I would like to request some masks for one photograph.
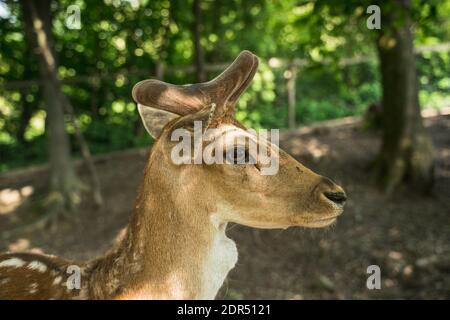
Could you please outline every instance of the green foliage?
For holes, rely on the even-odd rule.
[[[422,106],[426,105],[430,107],[438,108],[442,106],[450,106],[450,52],[437,52],[435,53],[425,53],[419,56],[418,61],[418,67],[419,81],[421,88],[419,98]]]
[[[363,113],[367,106],[381,98],[380,82],[374,44],[378,33],[367,30],[365,23],[365,8],[373,1],[303,1],[285,0],[279,1],[205,0],[200,3],[203,14],[201,43],[204,49],[206,63],[230,62],[243,49],[253,50],[261,59],[261,66],[251,86],[239,102],[237,116],[245,125],[257,128],[284,128],[287,124],[287,101],[285,67],[269,67],[269,58],[276,57],[287,60],[300,59],[306,64],[299,69],[296,85],[296,122],[300,124]],[[131,94],[132,84],[155,75],[157,62],[162,62],[168,66],[185,66],[193,63],[192,24],[192,0],[143,0],[135,7],[130,1],[118,0],[91,1],[83,0],[62,0],[53,2],[55,49],[59,64],[59,77],[67,80],[63,88],[73,105],[82,130],[94,154],[151,144],[151,140],[141,125]],[[18,1],[5,1],[9,12],[0,18],[0,133],[1,170],[45,161],[47,156],[45,133],[45,105],[36,83],[30,86],[3,86],[17,81],[39,79],[38,66],[32,54],[33,49],[24,37],[23,24]],[[421,88],[420,97],[422,106],[440,106],[449,104],[450,79],[450,56],[448,52],[422,53],[417,62]],[[435,44],[450,41],[450,1],[430,1],[414,0],[414,16],[416,20],[416,45]],[[81,30],[69,30],[65,24],[67,6],[77,4],[81,10]],[[165,81],[181,84],[194,82],[194,75],[181,70],[165,74]],[[339,59],[363,55],[374,57],[368,62],[344,67],[339,65]],[[73,141],[73,129],[69,122],[67,128]],[[76,143],[72,143],[74,154],[78,154]],[[0,0],[1,7],[5,7],[5,2]],[[211,72],[208,77],[217,75]]]

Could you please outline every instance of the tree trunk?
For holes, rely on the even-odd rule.
[[[22,145],[28,144],[25,138],[25,133],[32,115],[32,110],[33,106],[32,103],[28,102],[26,98],[27,95],[29,91],[28,89],[22,89],[21,92],[21,103],[22,111],[20,115],[19,124],[16,134],[16,138],[18,142]]]
[[[192,30],[194,46],[194,53],[196,73],[196,78],[197,82],[202,82],[206,81],[206,75],[204,63],[204,57],[200,39],[201,39],[201,24],[202,26],[201,17],[201,13],[200,0],[194,0],[192,9],[193,11],[193,19]]]
[[[39,65],[40,76],[43,84],[43,96],[45,101],[47,117],[46,120],[46,131],[48,139],[49,158],[50,168],[50,194],[48,198],[48,204],[53,212],[60,212],[72,209],[77,201],[79,182],[76,176],[74,168],[71,161],[70,152],[70,142],[65,129],[64,112],[64,97],[61,88],[61,84],[57,77],[57,64],[53,49],[52,22],[50,7],[51,0],[42,0],[38,2],[31,0],[21,0],[20,3],[25,24],[26,34],[29,40],[35,47],[35,52]]]
[[[27,95],[31,92],[31,88],[25,87],[20,89],[21,95],[21,107],[22,107],[18,129],[16,134],[16,138],[18,142],[22,145],[26,145],[25,133],[29,123],[33,114],[36,109],[36,103],[29,102],[27,99]],[[27,41],[26,45],[26,49],[27,53],[24,57],[24,65],[23,79],[31,79],[34,75],[34,71],[33,67],[35,63],[34,60],[33,54],[31,53],[33,49]]]
[[[382,101],[382,123],[383,133],[381,150],[376,164],[378,181],[385,191],[392,192],[404,182],[409,182],[423,191],[430,191],[433,180],[433,166],[432,143],[423,126],[420,110],[418,95],[418,86],[415,57],[413,50],[413,36],[411,30],[410,7],[407,1],[390,2],[389,9],[383,10],[382,29],[377,45],[379,55],[383,94]]]
[[[289,71],[287,83],[288,105],[288,128],[293,130],[296,126],[296,82],[297,68],[294,63],[292,63],[288,71]]]

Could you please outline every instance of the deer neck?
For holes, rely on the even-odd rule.
[[[226,223],[220,218],[220,213],[214,213],[215,206],[208,207],[204,202],[181,190],[177,193],[167,190],[161,190],[158,180],[145,176],[137,201],[135,209],[123,240],[112,252],[92,264],[89,283],[91,295],[95,298],[138,299],[214,299],[228,273],[234,266],[237,260],[237,251],[234,242],[225,235]]]

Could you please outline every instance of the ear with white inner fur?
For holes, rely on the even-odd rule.
[[[144,126],[149,134],[154,138],[158,138],[163,128],[167,123],[176,118],[180,116],[170,112],[139,104],[138,105],[138,110],[142,121]]]

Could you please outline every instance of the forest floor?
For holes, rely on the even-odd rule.
[[[281,146],[308,167],[335,180],[345,188],[349,198],[345,211],[335,226],[325,230],[292,228],[285,230],[258,230],[236,225],[229,226],[228,236],[236,241],[240,257],[237,266],[229,275],[217,298],[224,299],[294,299],[437,298],[450,299],[450,116],[440,116],[426,120],[426,125],[434,141],[436,154],[436,184],[432,196],[420,196],[407,189],[388,197],[379,192],[371,182],[369,164],[379,150],[379,138],[375,133],[348,126],[332,129],[319,129],[303,135],[300,130],[283,133]],[[140,150],[132,150],[101,157],[96,161],[105,197],[105,205],[98,210],[86,194],[75,219],[60,222],[55,230],[38,230],[3,240],[1,234],[36,215],[38,201],[43,195],[47,179],[46,170],[26,170],[0,175],[0,251],[27,251],[51,253],[72,259],[90,259],[103,253],[113,244],[121,230],[125,227],[131,211],[148,152]],[[381,290],[369,290],[366,286],[368,265],[378,265],[381,270]]]

